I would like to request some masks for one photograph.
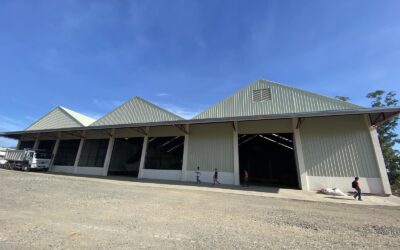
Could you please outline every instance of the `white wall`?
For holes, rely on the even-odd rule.
[[[52,167],[51,172],[70,173],[73,173],[74,171],[74,166],[61,166],[55,165],[53,166]]]
[[[77,167],[77,172],[74,174],[91,175],[102,175],[103,168],[93,167]],[[59,166],[55,165],[54,167],[53,165],[51,172],[69,173],[73,174],[74,172],[74,166]]]
[[[221,184],[234,185],[234,173],[228,172],[218,172],[218,180]],[[213,183],[213,178],[214,172],[208,171],[201,171],[200,169],[201,174],[200,177],[201,182],[206,183]],[[194,171],[187,171],[187,178],[186,178],[188,182],[196,182],[196,172]]]
[[[344,192],[354,192],[354,189],[350,186],[355,177],[330,177],[312,176],[308,176],[308,182],[310,190],[317,191],[323,188],[338,188]],[[360,177],[359,181],[360,183],[360,187],[363,193],[384,194],[383,188],[382,186],[382,182],[380,178],[364,178]]]
[[[165,170],[147,169],[142,169],[142,178],[153,179],[167,180],[171,180],[180,181],[182,176],[182,171],[180,170]]]

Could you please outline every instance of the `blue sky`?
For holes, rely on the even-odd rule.
[[[184,117],[190,117],[261,77],[328,96],[342,95],[349,96],[354,103],[369,106],[369,101],[364,97],[367,93],[377,89],[400,92],[400,1],[306,1],[206,0],[192,1],[188,0],[104,1],[33,1],[3,0],[0,4],[0,84],[2,104],[0,111],[0,131],[10,131],[21,130],[52,109],[60,105],[96,118],[108,112],[133,96],[140,96]],[[0,145],[11,146],[16,143],[0,138]]]

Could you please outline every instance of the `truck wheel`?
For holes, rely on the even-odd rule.
[[[23,169],[23,171],[29,172],[30,171],[30,167],[28,166],[24,166]]]

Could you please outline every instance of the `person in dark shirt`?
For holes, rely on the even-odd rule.
[[[200,179],[201,171],[200,173],[200,168],[198,165],[196,173],[196,180],[197,184],[200,184],[201,183]]]
[[[358,196],[358,200],[361,201],[362,201],[361,194],[361,190],[359,182],[359,177],[355,177],[355,179],[352,183],[352,187],[356,190],[356,194],[353,196],[355,200]]]
[[[215,185],[216,184],[220,184],[218,180],[218,171],[216,167],[215,170],[213,178],[214,182],[213,184]]]

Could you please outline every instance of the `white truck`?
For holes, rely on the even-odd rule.
[[[6,151],[6,148],[4,148],[0,147],[0,167],[6,163],[7,161],[4,159]]]
[[[8,169],[14,169],[26,171],[35,170],[42,170],[47,171],[50,165],[52,154],[47,152],[29,149],[20,150],[12,149],[7,149],[4,158],[7,162],[2,166]]]

